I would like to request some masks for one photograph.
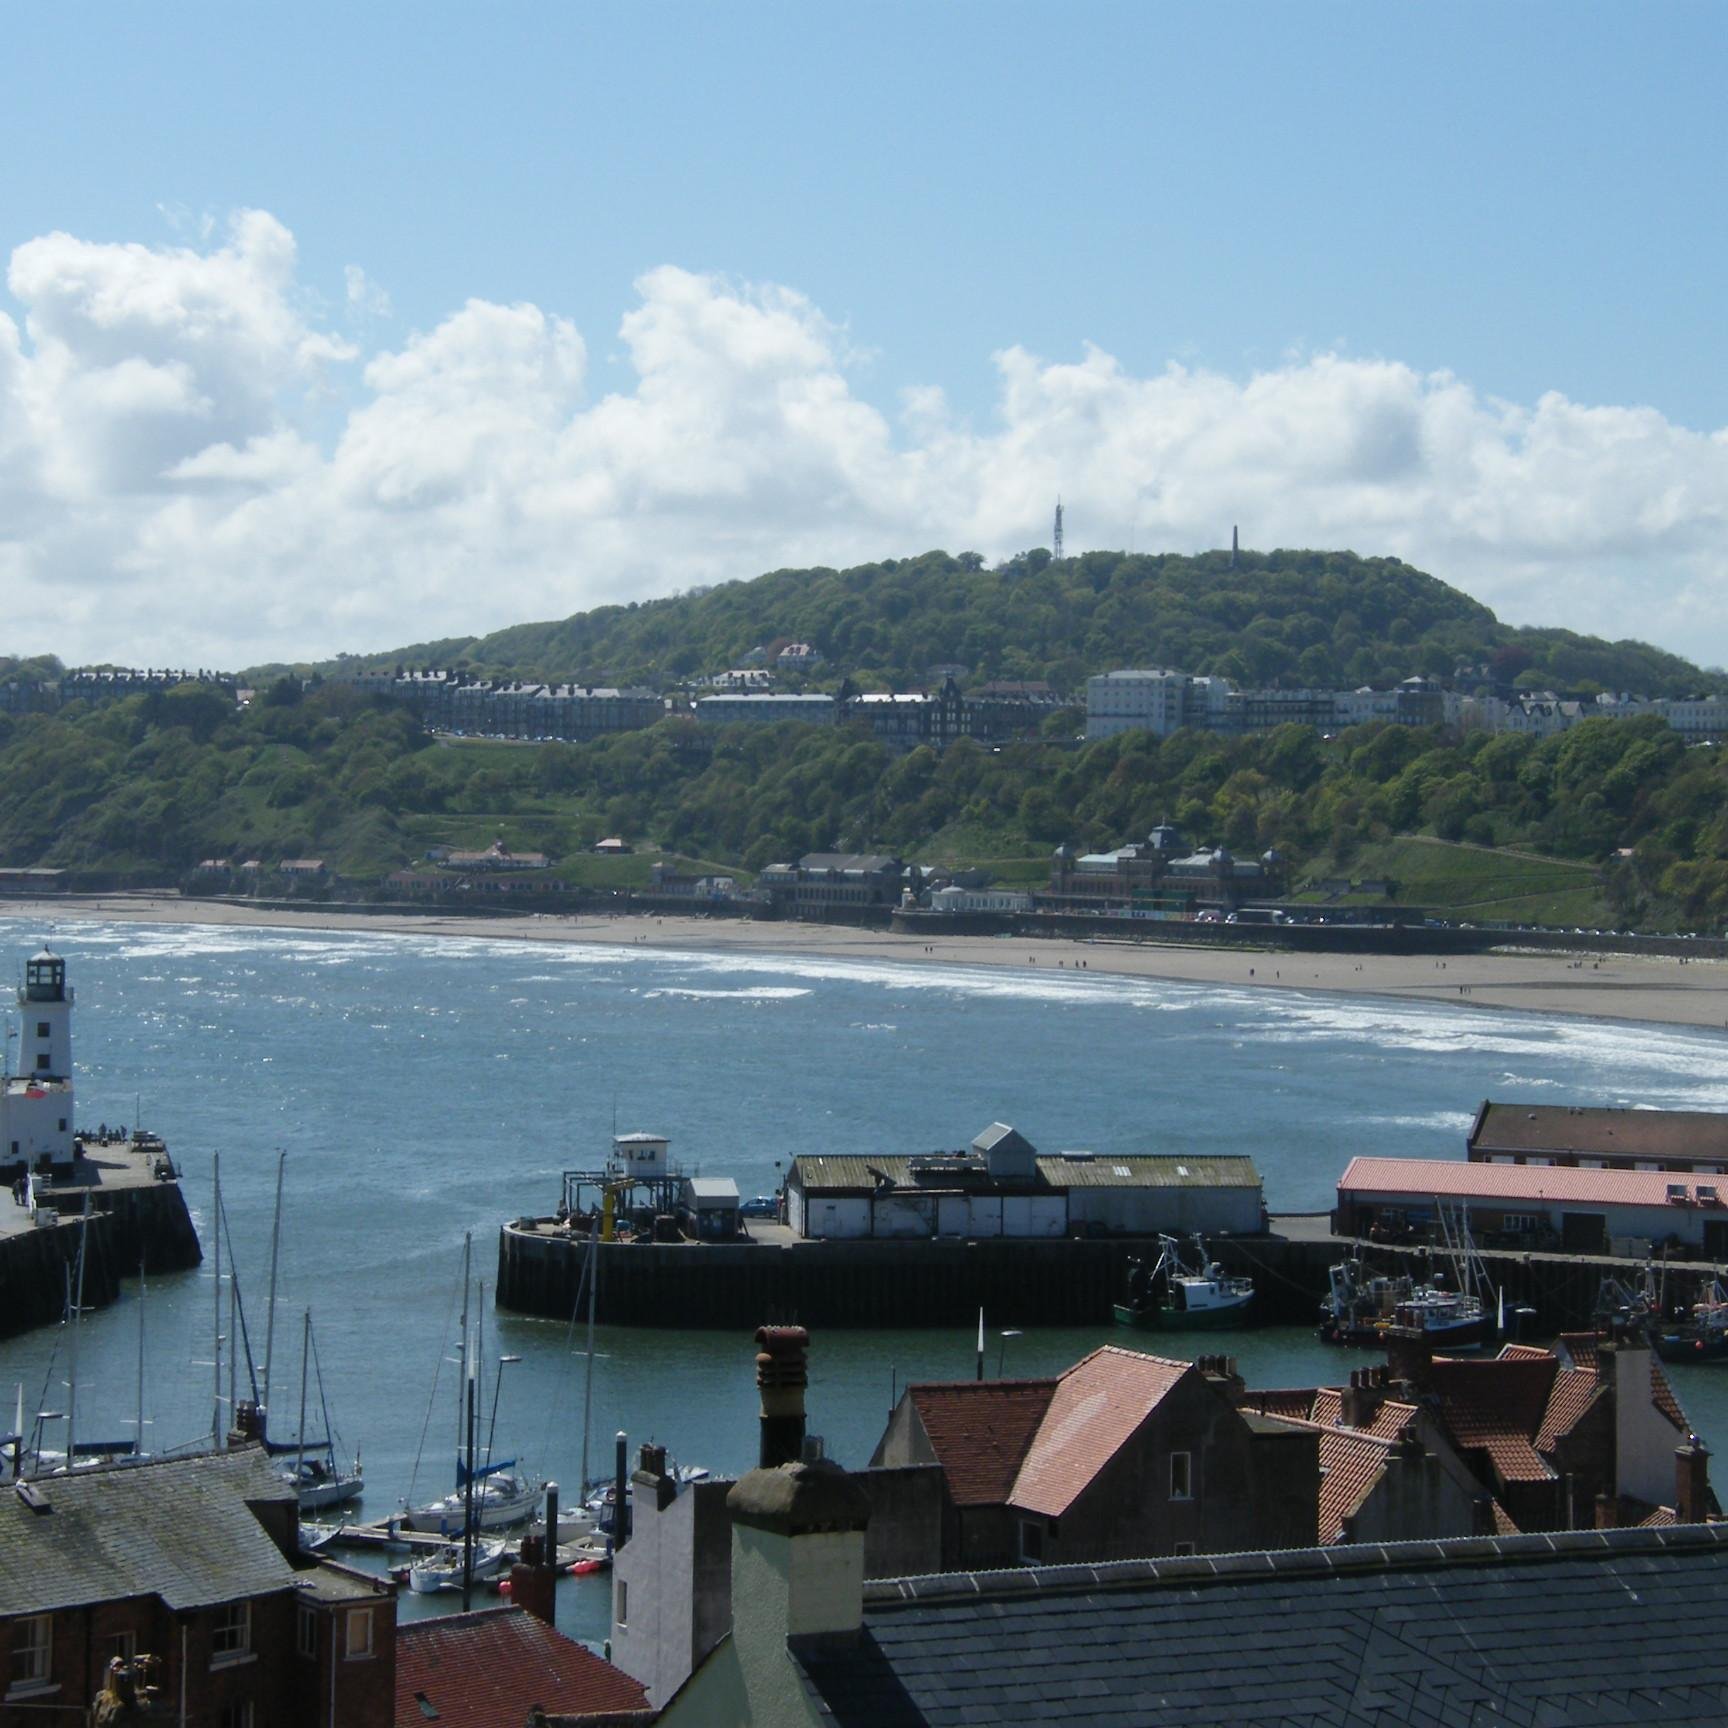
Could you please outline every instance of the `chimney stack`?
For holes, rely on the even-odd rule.
[[[1691,1434],[1683,1445],[1676,1450],[1676,1521],[1681,1524],[1707,1523],[1710,1514],[1709,1451],[1703,1440],[1696,1434]]]
[[[1425,1391],[1430,1381],[1433,1359],[1431,1338],[1421,1326],[1394,1324],[1383,1329],[1387,1358],[1388,1380],[1416,1391]]]
[[[755,1359],[760,1402],[760,1431],[759,1468],[771,1469],[800,1460],[805,1436],[808,1332],[804,1327],[764,1325],[754,1336],[759,1349]]]
[[[1343,1425],[1355,1429],[1365,1429],[1370,1425],[1385,1396],[1385,1372],[1368,1368],[1351,1370],[1348,1386],[1340,1390],[1340,1414]]]

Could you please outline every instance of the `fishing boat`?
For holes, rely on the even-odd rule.
[[[1253,1304],[1254,1286],[1250,1277],[1226,1275],[1219,1263],[1209,1259],[1201,1236],[1193,1236],[1194,1260],[1184,1263],[1181,1242],[1173,1236],[1160,1235],[1158,1256],[1150,1268],[1137,1259],[1129,1262],[1127,1302],[1113,1305],[1116,1324],[1144,1330],[1185,1329],[1225,1329],[1246,1324]]]
[[[1441,1266],[1420,1280],[1409,1275],[1369,1276],[1359,1258],[1350,1257],[1330,1268],[1328,1294],[1321,1304],[1320,1340],[1345,1345],[1379,1346],[1389,1327],[1420,1332],[1433,1348],[1457,1350],[1477,1347],[1507,1326],[1503,1297],[1493,1291],[1470,1231],[1467,1211],[1435,1197],[1435,1213],[1441,1237],[1438,1254],[1453,1269],[1451,1281]]]
[[[1677,1316],[1664,1319],[1659,1312],[1649,1314],[1646,1330],[1652,1347],[1661,1360],[1670,1363],[1728,1361],[1728,1294],[1720,1280],[1713,1279],[1700,1294],[1699,1300],[1682,1309]]]
[[[1479,1296],[1448,1288],[1442,1272],[1423,1282],[1399,1275],[1368,1276],[1360,1259],[1349,1258],[1329,1268],[1329,1291],[1322,1303],[1319,1336],[1323,1342],[1345,1345],[1379,1346],[1389,1327],[1417,1329],[1437,1348],[1468,1348],[1484,1343],[1493,1323]]]
[[[476,1538],[466,1545],[460,1541],[450,1542],[408,1568],[409,1589],[416,1594],[429,1594],[444,1590],[463,1590],[465,1579],[480,1581],[497,1575],[503,1567],[508,1547],[503,1540],[494,1538]]]

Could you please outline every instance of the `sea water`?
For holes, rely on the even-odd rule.
[[[168,1140],[207,1253],[202,1270],[158,1279],[82,1324],[78,1434],[90,1439],[134,1433],[140,1315],[146,1364],[144,1448],[157,1451],[207,1434],[228,1386],[213,1381],[212,1169],[216,1153],[253,1358],[262,1379],[277,1153],[287,1153],[270,1400],[277,1435],[299,1420],[301,1316],[311,1312],[324,1391],[342,1448],[364,1452],[368,1517],[450,1491],[457,1434],[454,1358],[464,1238],[472,1236],[475,1280],[493,1281],[500,1222],[556,1208],[562,1171],[602,1164],[614,1130],[662,1133],[685,1171],[734,1177],[743,1196],[772,1193],[790,1158],[805,1151],[886,1155],[960,1148],[992,1120],[1011,1122],[1041,1149],[1250,1155],[1273,1212],[1326,1210],[1353,1154],[1456,1158],[1481,1099],[1728,1109],[1722,1034],[1317,993],[1120,979],[1041,966],[1023,970],[476,939],[0,918],[0,951],[21,962],[46,935],[69,963],[80,1126],[142,1123]],[[589,1473],[609,1469],[615,1431],[667,1445],[676,1460],[733,1473],[754,1463],[757,1423],[750,1336],[602,1327],[595,1343]],[[580,1325],[495,1314],[487,1290],[484,1415],[497,1405],[495,1449],[574,1489],[583,1471],[584,1336]],[[821,1333],[811,1343],[810,1427],[845,1464],[864,1464],[907,1380],[972,1377],[977,1337],[965,1333]],[[1230,1338],[1251,1387],[1335,1381],[1352,1362],[1300,1329]],[[1055,1372],[1115,1335],[1106,1314],[1094,1330],[1040,1330],[986,1315],[986,1372]],[[53,1328],[0,1344],[0,1401],[64,1411],[67,1337]],[[1707,1439],[1728,1432],[1728,1367],[1679,1372],[1681,1400]],[[607,1586],[590,1578],[560,1592],[560,1624],[590,1640],[605,1636]],[[451,1605],[403,1596],[404,1614]]]

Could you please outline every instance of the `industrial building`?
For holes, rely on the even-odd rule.
[[[1334,1228],[1342,1236],[1421,1234],[1438,1223],[1442,1207],[1464,1216],[1478,1242],[1494,1246],[1644,1257],[1656,1243],[1709,1260],[1728,1259],[1728,1183],[1698,1181],[1667,1172],[1356,1156],[1338,1183]]]
[[[1013,1127],[998,1122],[985,1129],[966,1150],[915,1156],[802,1155],[794,1160],[786,1182],[788,1224],[805,1239],[939,1238],[1050,1238],[1171,1234],[1252,1234],[1264,1229],[1262,1181],[1250,1158],[1076,1151],[1043,1156]]]
[[[1481,1163],[1686,1173],[1713,1176],[1728,1175],[1728,1113],[1501,1103],[1483,1100],[1466,1142],[1468,1160]]]

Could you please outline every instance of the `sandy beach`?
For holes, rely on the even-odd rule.
[[[1095,941],[957,936],[936,939],[826,925],[683,917],[389,915],[324,908],[291,911],[157,897],[115,895],[59,900],[0,900],[0,912],[50,932],[57,925],[79,919],[394,933],[761,955],[782,954],[883,962],[1065,970],[1202,984],[1390,997],[1728,1031],[1728,963],[1598,954],[1488,954],[1462,957],[1309,955]]]

